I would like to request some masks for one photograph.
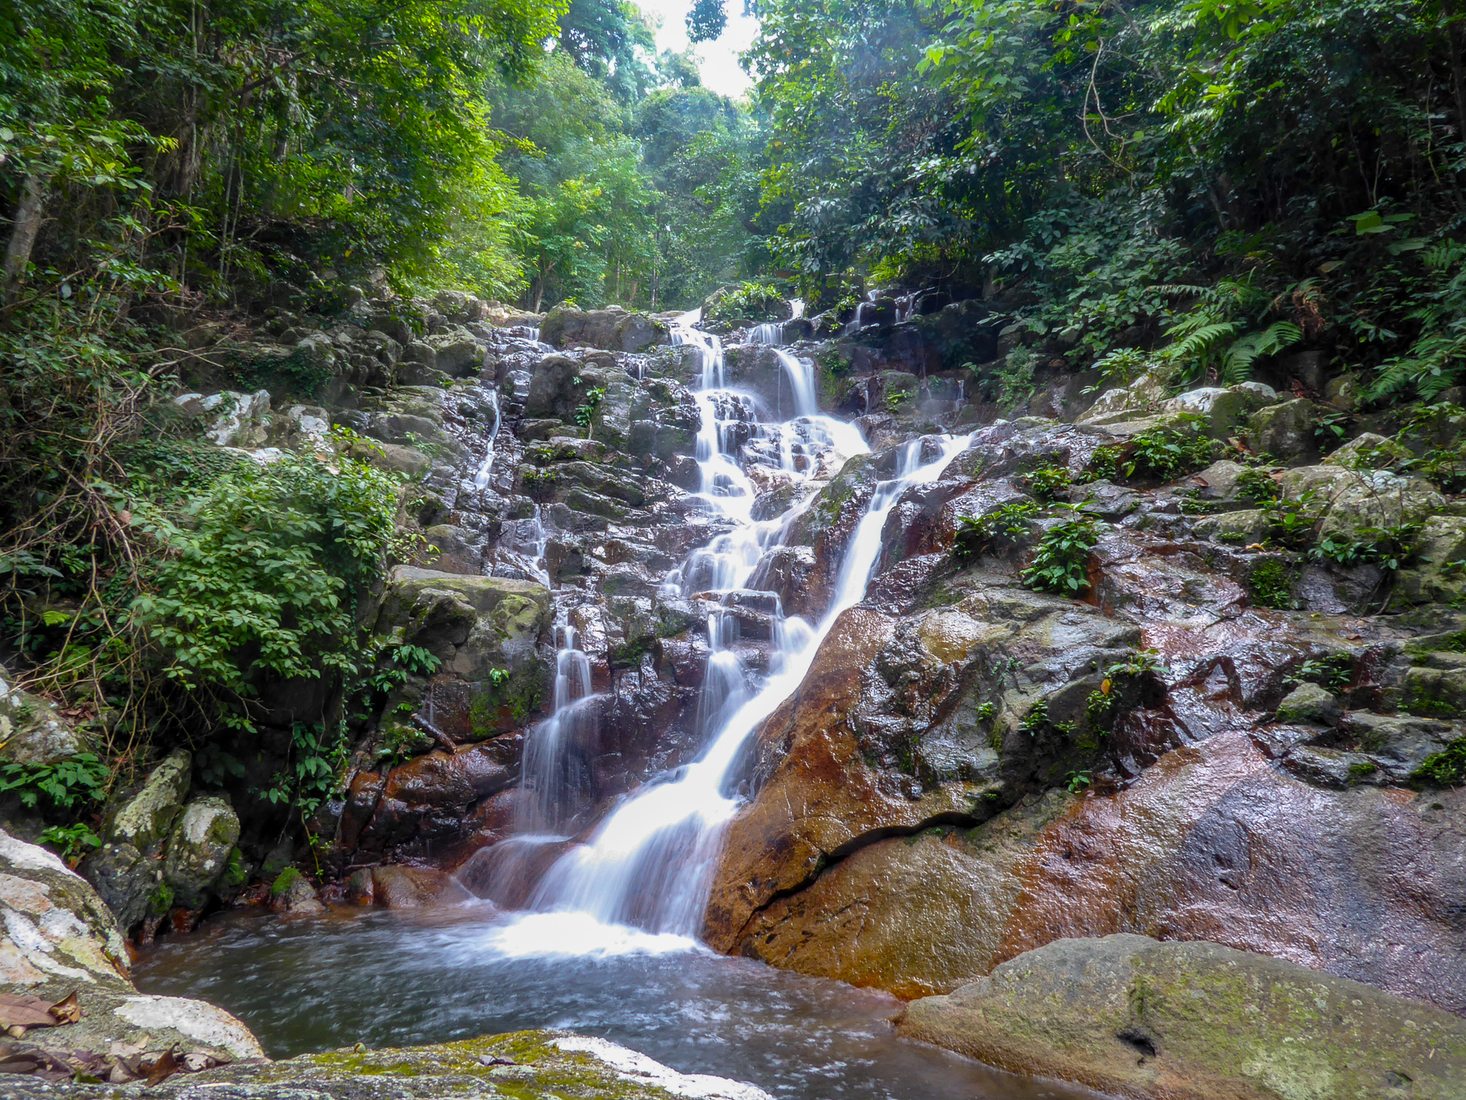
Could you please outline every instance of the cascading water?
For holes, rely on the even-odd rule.
[[[485,456],[476,472],[473,483],[475,488],[481,490],[488,486],[493,465],[496,455],[495,448],[501,425],[502,415],[497,389],[488,389],[488,399],[494,418],[487,442]]]
[[[709,652],[697,723],[704,748],[692,763],[629,794],[587,837],[555,860],[529,899],[530,912],[503,926],[494,936],[495,947],[509,954],[631,950],[684,950],[695,946],[725,826],[741,804],[736,794],[739,762],[753,736],[774,710],[797,691],[838,615],[861,600],[879,561],[881,532],[889,515],[907,488],[934,480],[970,438],[948,437],[912,441],[902,449],[894,476],[878,484],[847,545],[829,605],[816,624],[785,613],[772,593],[774,652],[762,681],[753,676],[732,645],[737,630],[728,599],[743,596],[768,551],[782,542],[792,522],[808,505],[813,484],[778,518],[753,520],[755,484],[740,459],[770,466],[795,483],[831,475],[846,458],[868,450],[855,426],[818,414],[811,368],[776,347],[796,395],[794,416],[785,422],[755,425],[754,438],[743,447],[731,446],[731,426],[752,416],[753,404],[727,388],[721,342],[683,320],[674,327],[674,343],[695,348],[699,361],[697,461],[701,471],[699,498],[732,526],[686,559],[665,581],[669,593],[713,602],[707,618]],[[557,758],[555,747],[566,733],[560,722],[593,696],[574,694],[573,645],[562,647],[557,665],[568,686],[562,700],[558,674],[555,712],[530,735],[524,781],[542,792],[555,789],[554,776],[537,776],[540,761]],[[547,840],[559,818],[535,796],[527,812]]]

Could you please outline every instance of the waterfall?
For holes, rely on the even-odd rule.
[[[813,368],[786,350],[777,346],[783,341],[784,324],[776,322],[757,325],[750,333],[750,339],[753,344],[771,347],[790,384],[794,400],[794,415],[799,418],[818,415],[818,403]]]
[[[556,835],[570,823],[583,800],[584,777],[574,773],[577,756],[572,750],[593,743],[599,728],[600,707],[605,698],[591,691],[591,668],[589,658],[581,647],[577,630],[564,620],[556,627],[558,645],[551,714],[526,739],[522,767],[522,782],[526,795],[516,807],[517,827],[522,834]]]
[[[502,416],[497,388],[488,390],[490,406],[495,417],[488,438],[485,456],[476,473],[473,484],[476,489],[482,490],[488,486],[491,472],[495,457],[495,447],[501,424]]]
[[[913,440],[901,449],[894,476],[878,483],[849,540],[837,572],[829,605],[815,623],[785,614],[775,595],[766,594],[774,611],[774,651],[761,681],[745,668],[733,646],[736,623],[728,599],[745,591],[768,550],[780,544],[814,492],[813,484],[779,518],[752,520],[753,482],[739,460],[766,453],[789,479],[804,481],[834,473],[831,463],[868,450],[855,427],[814,411],[777,424],[756,424],[756,441],[736,454],[727,447],[728,414],[747,416],[749,409],[729,400],[720,341],[683,320],[674,327],[674,343],[694,347],[699,360],[697,460],[702,471],[700,499],[734,524],[687,558],[666,580],[664,590],[718,601],[707,615],[708,659],[697,721],[703,748],[695,760],[673,773],[655,778],[623,798],[582,843],[573,844],[550,865],[527,902],[529,911],[492,934],[493,947],[508,954],[584,953],[626,950],[686,950],[696,944],[726,826],[739,807],[740,760],[765,720],[799,689],[821,645],[841,613],[862,600],[880,559],[881,533],[890,514],[909,487],[934,481],[972,437],[944,436]],[[532,777],[567,733],[559,723],[593,700],[573,634],[566,633],[557,660],[555,712],[532,733],[525,774]],[[526,812],[540,829],[564,825],[558,809],[540,804],[538,794]],[[526,780],[543,794],[556,788],[562,777],[550,775]]]

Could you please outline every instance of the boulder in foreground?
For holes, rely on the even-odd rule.
[[[1160,942],[1141,936],[1115,935],[1102,938],[1059,940],[1015,958],[949,994],[910,1003],[898,1026],[902,1033],[1017,1072],[1037,1073],[1076,1081],[1119,1096],[1173,1100],[1335,1100],[1346,1097],[1409,1097],[1413,1100],[1462,1100],[1466,1095],[1466,1021],[1444,1011],[1271,958],[1203,942]]]
[[[26,1082],[16,1095],[27,1100],[97,1100],[146,1096],[160,1100],[280,1100],[283,1096],[303,1100],[438,1100],[449,1096],[473,1100],[510,1097],[530,1100],[771,1100],[762,1089],[717,1077],[679,1073],[641,1054],[603,1039],[556,1032],[529,1031],[411,1048],[372,1050],[345,1049],[270,1063],[239,1064],[199,1074],[174,1077],[141,1093],[136,1085],[111,1088],[66,1083]]]

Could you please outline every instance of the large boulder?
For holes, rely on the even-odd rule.
[[[378,630],[427,649],[442,662],[444,671],[462,680],[489,681],[492,670],[505,669],[513,676],[538,678],[538,643],[549,627],[550,593],[543,585],[530,581],[445,572],[401,565],[393,570],[378,619]]]
[[[654,346],[671,344],[670,331],[666,323],[643,313],[631,312],[616,306],[601,310],[584,311],[574,307],[561,306],[549,311],[540,326],[540,340],[555,347],[588,347],[620,352],[642,352]]]
[[[60,716],[46,700],[11,685],[8,681],[8,673],[0,666],[0,748],[8,763],[40,766],[54,764],[85,751],[88,746],[72,725]]]
[[[180,1067],[200,1068],[234,1060],[262,1058],[261,1048],[245,1026],[227,1013],[201,1001],[138,994],[130,983],[127,952],[110,911],[90,885],[47,851],[0,832],[0,993],[35,1012],[21,1032],[0,1039],[0,1061],[6,1073],[34,1070],[120,1081],[143,1075],[170,1058]]]
[[[1101,938],[1060,940],[1018,957],[948,995],[926,998],[909,1004],[898,1026],[902,1033],[1020,1073],[1036,1073],[1076,1081],[1118,1096],[1175,1100],[1334,1100],[1345,1097],[1409,1096],[1423,1100],[1460,1100],[1466,1080],[1466,1021],[1441,1010],[1281,961],[1204,942],[1164,943],[1131,934]]]
[[[1059,791],[1026,800],[975,827],[931,817],[919,831],[862,802],[881,787],[878,775],[849,790],[847,807],[836,790],[849,782],[844,771],[801,766],[806,790],[772,782],[767,790],[788,802],[787,823],[764,829],[778,816],[763,794],[732,826],[710,912],[715,944],[788,968],[917,996],[945,990],[1054,939],[1129,932],[1178,939],[1203,939],[1278,957],[1466,1013],[1466,932],[1455,914],[1466,880],[1460,853],[1466,846],[1466,789],[1421,794],[1370,786],[1323,790],[1281,771],[1242,729],[1220,733],[1167,753],[1132,785],[1111,794],[1076,796]],[[1179,708],[1190,722],[1205,717],[1200,698]],[[1212,691],[1230,691],[1219,664]],[[896,828],[868,828],[876,814]]]
[[[436,1100],[449,1096],[472,1100],[498,1100],[506,1097],[545,1100],[771,1100],[766,1092],[751,1085],[708,1075],[679,1073],[644,1055],[600,1038],[560,1032],[520,1032],[417,1047],[365,1050],[360,1047],[307,1055],[272,1063],[239,1064],[184,1077],[175,1077],[149,1088],[145,1096],[171,1100],[197,1100],[208,1095],[240,1100]],[[27,1082],[20,1095],[30,1100],[97,1100],[101,1097],[129,1097],[137,1094],[90,1085]]]
[[[1304,459],[1317,454],[1318,447],[1315,432],[1319,417],[1319,407],[1313,402],[1303,398],[1297,398],[1265,407],[1254,414],[1248,422],[1244,436],[1246,443],[1255,453],[1271,455],[1275,459],[1288,461]]]
[[[1382,470],[1360,470],[1328,465],[1313,465],[1286,470],[1282,475],[1280,486],[1284,496],[1291,499],[1310,498],[1312,511],[1319,516],[1319,535],[1343,540],[1370,539],[1369,528],[1384,529],[1418,521],[1445,508],[1445,500],[1436,488],[1423,479],[1406,477]]]
[[[102,829],[102,845],[83,861],[79,869],[110,907],[122,929],[129,932],[150,917],[154,922],[175,907],[197,912],[218,896],[240,828],[239,818],[226,799],[211,795],[188,801],[192,760],[187,750],[178,749],[153,768],[140,787],[112,813]]]

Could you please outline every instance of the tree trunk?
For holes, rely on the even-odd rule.
[[[44,217],[47,177],[32,173],[26,177],[14,217],[11,236],[6,249],[3,267],[3,301],[7,304],[11,302],[25,274]]]

